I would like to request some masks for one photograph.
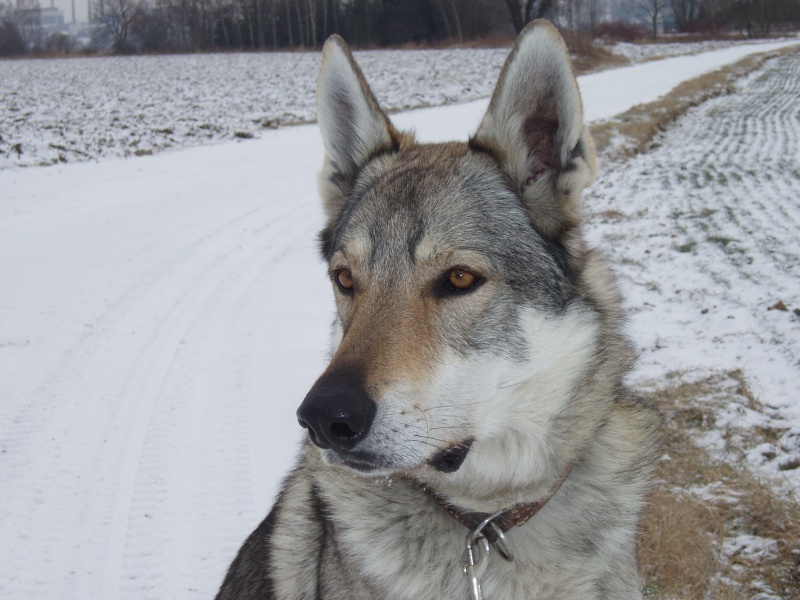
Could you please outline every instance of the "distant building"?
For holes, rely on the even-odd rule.
[[[49,7],[18,10],[15,15],[15,21],[23,37],[27,49],[32,50],[47,47],[51,50],[82,48],[87,47],[90,43],[94,25],[87,23],[65,22],[64,11],[52,5]]]
[[[63,10],[51,6],[51,7],[39,9],[40,19],[40,26],[44,34],[47,35],[51,33],[64,31],[66,27]]]

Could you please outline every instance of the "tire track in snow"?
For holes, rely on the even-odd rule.
[[[180,389],[174,394],[166,394],[165,389],[182,345],[191,331],[200,325],[202,315],[213,319],[216,312],[213,306],[243,269],[254,262],[278,260],[285,247],[274,247],[262,241],[280,231],[283,238],[303,233],[308,216],[301,213],[279,218],[270,217],[254,229],[248,248],[237,248],[232,254],[209,260],[208,256],[197,256],[198,263],[214,266],[184,290],[168,315],[164,316],[164,326],[155,333],[124,393],[138,399],[137,414],[119,475],[120,483],[112,525],[103,597],[162,598],[165,590],[161,581],[164,556],[175,550],[170,532],[186,507],[169,505],[169,498],[182,498],[182,494],[170,495],[171,488],[182,483],[188,487],[194,487],[181,470],[192,460],[176,460],[169,457],[185,455],[197,442],[192,439],[203,421],[192,405],[199,398]],[[232,509],[239,494],[243,494],[250,478],[251,464],[241,464],[221,478],[220,471],[232,463],[218,456],[210,468],[212,479],[226,481],[224,500]],[[204,429],[203,445],[221,444],[228,439],[245,439],[237,429],[247,418],[247,405],[227,402],[227,398],[214,400],[225,400],[227,427],[216,430]],[[179,389],[188,370],[177,375]],[[194,477],[201,481],[205,475],[202,469]],[[180,435],[184,425],[190,435]],[[219,245],[202,241],[212,249]],[[182,534],[181,539],[188,541],[192,536]],[[253,222],[251,214],[241,218]]]
[[[24,597],[89,597],[116,598],[121,577],[130,580],[130,572],[123,569],[123,554],[132,555],[129,537],[136,538],[136,526],[128,526],[130,509],[149,511],[170,493],[139,476],[140,467],[149,468],[158,454],[163,464],[171,455],[149,450],[153,412],[160,408],[164,378],[173,370],[175,357],[205,304],[242,264],[277,261],[296,245],[295,238],[306,233],[309,222],[318,219],[316,198],[301,207],[291,206],[276,209],[254,199],[254,206],[208,232],[191,230],[174,243],[146,248],[124,269],[127,279],[113,286],[126,291],[101,306],[90,333],[67,338],[73,345],[48,367],[49,374],[37,382],[19,378],[22,403],[3,438],[3,446],[15,449],[13,455],[2,455],[5,488],[31,500],[25,505],[17,503],[7,512],[8,523],[26,523],[29,537],[52,540],[44,554],[34,562],[31,557],[9,556],[6,562],[13,572],[24,573],[20,582],[37,578],[26,573],[26,565],[40,563],[54,572],[72,573],[59,589],[44,578],[39,589],[29,587]],[[74,539],[74,545],[67,538],[71,529],[62,525],[67,512],[68,520],[82,522],[100,520],[113,528],[110,541]],[[127,362],[125,369],[131,374],[127,382],[99,379],[99,390],[80,380],[90,377],[92,371],[118,370]],[[98,429],[109,432],[109,447],[92,436],[74,437],[92,420]],[[246,487],[251,475],[233,471],[227,478],[227,492],[235,491],[236,480]],[[248,422],[248,404],[237,410],[225,409],[233,423]],[[60,339],[64,332],[52,331],[41,340],[42,347]],[[45,483],[30,474],[52,471],[56,480]],[[218,471],[236,461],[212,455]],[[233,440],[247,438],[229,426],[223,435]],[[119,353],[119,337],[130,336],[130,347]],[[101,527],[89,532],[89,537],[110,535]],[[60,488],[59,500],[53,501],[52,484]],[[80,397],[71,390],[90,390],[89,397]],[[106,582],[102,594],[97,586],[98,576]],[[45,440],[56,424],[60,434]],[[162,314],[164,306],[174,306],[170,313]],[[154,553],[163,561],[168,551]],[[137,339],[137,331],[151,336]],[[133,588],[141,591],[142,578]],[[133,431],[124,430],[135,420]],[[53,401],[60,395],[68,402]],[[163,564],[155,572],[163,576]],[[84,564],[91,572],[79,572]]]
[[[128,488],[119,497],[131,502],[119,511],[127,522],[123,548],[120,544],[122,585],[120,597],[159,598],[208,589],[197,582],[209,570],[203,565],[211,556],[197,552],[196,543],[205,548],[214,547],[231,533],[220,528],[228,527],[241,541],[242,533],[227,516],[241,510],[242,500],[248,497],[259,517],[264,517],[266,505],[255,498],[253,474],[269,465],[269,456],[264,456],[254,463],[241,460],[249,455],[248,438],[241,430],[242,423],[251,422],[249,403],[269,389],[266,385],[257,390],[245,389],[242,382],[252,379],[259,366],[247,362],[247,356],[260,354],[253,346],[261,336],[236,324],[241,319],[220,317],[227,313],[234,317],[238,307],[246,311],[257,310],[258,304],[250,301],[264,292],[260,289],[275,273],[275,265],[283,262],[283,247],[268,251],[256,247],[225,275],[204,298],[198,311],[194,311],[182,339],[190,350],[180,354],[178,347],[170,365],[178,364],[172,377],[166,377],[159,391],[160,402],[150,411],[151,423],[137,448],[128,455],[138,461],[136,475],[128,480]],[[208,362],[232,367],[233,372],[222,376],[216,374],[207,380],[210,390],[182,377],[207,360],[206,352],[216,357]],[[148,580],[147,574],[160,574],[165,555],[170,552],[187,558],[187,568],[169,581]],[[186,508],[179,503],[185,494],[175,493],[175,488],[194,489],[198,504],[192,510],[208,520],[185,518]],[[301,215],[286,227],[281,227],[282,235],[303,237],[308,219]],[[240,346],[236,355],[231,357],[228,348]],[[124,574],[138,574],[136,580],[127,581]],[[214,573],[213,583],[217,585],[222,574]],[[191,456],[203,456],[199,464],[191,460]],[[203,498],[204,493],[214,495],[213,502]],[[109,581],[117,581],[116,575],[109,573]],[[249,333],[250,343],[241,348]],[[289,398],[290,408],[297,398]],[[193,473],[185,472],[188,464]]]

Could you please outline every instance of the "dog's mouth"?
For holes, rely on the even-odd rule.
[[[398,470],[407,470],[411,466],[398,464],[370,452],[352,451],[345,453],[337,453],[330,451],[323,452],[325,462],[329,464],[348,468],[366,475],[382,474]],[[442,473],[453,473],[459,470],[463,464],[471,448],[473,440],[468,440],[441,451],[428,460],[427,464]]]
[[[458,445],[442,451],[437,454],[429,461],[429,465],[438,471],[444,473],[452,473],[458,471],[463,464],[470,450],[473,440],[468,440]]]
[[[383,471],[387,469],[391,469],[391,465],[386,464],[386,461],[371,453],[367,452],[356,452],[338,453],[331,451],[324,451],[325,461],[329,464],[346,467],[364,474],[372,474],[378,471]]]

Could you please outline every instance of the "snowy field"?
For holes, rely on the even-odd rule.
[[[203,146],[128,160],[117,159],[0,171],[0,507],[0,599],[119,599],[210,598],[241,541],[266,514],[280,479],[289,468],[303,431],[296,425],[294,411],[324,365],[333,298],[316,249],[316,233],[322,222],[314,177],[323,157],[315,125],[265,131],[260,139]],[[608,249],[623,282],[634,325],[631,332],[645,353],[637,377],[653,377],[678,367],[743,368],[787,430],[781,457],[752,454],[752,464],[799,482],[800,469],[780,471],[800,428],[798,328],[792,311],[766,311],[778,299],[797,308],[798,144],[797,54],[743,83],[742,93],[695,110],[661,141],[661,149],[622,168],[610,168],[586,199],[593,239]],[[599,73],[580,79],[590,119],[605,118],[664,93],[678,82],[743,56],[739,48]],[[465,138],[476,127],[486,101],[402,113],[395,120],[402,127],[416,126],[427,139]],[[775,46],[748,46],[750,52]]]
[[[243,53],[196,55],[82,58],[0,61],[0,168],[71,162],[109,156],[129,156],[147,154],[167,148],[182,147],[241,137],[252,137],[277,126],[312,121],[315,117],[315,85],[320,56],[319,52],[300,53]],[[466,49],[462,50],[395,50],[356,52],[357,59],[388,110],[396,110],[461,102],[488,96],[509,49]]]
[[[161,150],[256,136],[278,126],[314,120],[314,88],[320,53],[303,53],[240,53],[200,55],[80,58],[0,61],[0,169],[91,160],[111,156],[121,157],[147,155]],[[395,50],[357,52],[357,59],[388,111],[472,101],[489,95],[509,49]],[[656,56],[686,54],[748,43],[720,41],[683,44],[617,44],[608,48],[636,62]]]
[[[692,369],[696,371],[742,369],[767,411],[757,412],[735,405],[717,418],[718,429],[731,422],[737,427],[758,427],[775,432],[775,442],[747,449],[747,462],[800,491],[800,210],[800,55],[768,61],[767,68],[739,82],[737,94],[715,99],[690,112],[655,143],[658,147],[606,172],[584,200],[592,215],[592,239],[610,255],[623,286],[634,334],[640,345],[639,377],[661,377],[669,370]],[[709,439],[712,448],[724,450],[724,439]]]

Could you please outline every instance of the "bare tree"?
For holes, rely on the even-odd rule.
[[[689,31],[695,23],[699,15],[699,11],[701,6],[701,0],[671,0],[670,4],[677,28],[681,31]]]
[[[765,37],[770,34],[777,18],[779,11],[779,0],[734,0],[733,5],[733,10],[740,27],[747,33],[748,37]]]
[[[230,48],[231,44],[230,36],[228,26],[228,17],[231,12],[231,4],[229,0],[214,0],[214,7],[216,18],[222,30],[224,44],[226,48]]]
[[[137,17],[140,6],[138,0],[104,0],[93,4],[92,19],[101,26],[100,35],[108,40],[113,51],[118,53],[128,51],[128,41],[132,26]]]
[[[658,30],[659,24],[663,21],[665,13],[670,7],[670,0],[632,0],[633,9],[647,18],[651,26],[652,38],[656,41],[658,34]]]
[[[517,33],[521,32],[526,25],[533,20],[546,16],[555,7],[555,0],[504,0],[510,12],[512,22]]]
[[[598,4],[598,0],[588,0],[588,9],[589,29],[593,37],[597,25],[599,8]]]
[[[42,36],[40,4],[37,0],[17,0],[14,18],[16,29],[23,41],[26,50],[39,49],[43,43]]]
[[[456,4],[456,0],[450,0],[451,5],[457,32],[457,36],[459,40],[459,43],[463,43],[464,39],[459,15],[458,8]]]
[[[452,31],[444,4],[442,0],[437,0],[437,4],[442,17],[443,22],[445,26],[447,38],[452,38]]]
[[[0,2],[0,56],[10,56],[24,53],[26,49],[24,40],[18,28],[15,16],[15,12],[10,3],[6,4]]]

